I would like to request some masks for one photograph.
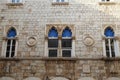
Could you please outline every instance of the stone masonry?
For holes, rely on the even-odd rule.
[[[58,3],[54,2],[56,0],[22,0],[22,3],[18,4],[14,4],[7,2],[10,0],[0,0],[0,80],[120,80],[120,0],[113,0],[110,2],[101,2],[101,0],[65,0],[69,2]],[[64,58],[65,57],[50,58],[46,56],[45,57],[46,51],[46,46],[45,42],[47,33],[48,26],[46,25],[57,25],[61,28],[63,27],[58,25],[70,25],[75,29],[71,32],[74,33],[74,37],[75,43],[74,45],[75,49],[74,51],[75,55],[74,57],[70,57]],[[109,26],[111,26],[114,30],[116,39],[118,42],[118,52],[117,57],[113,58],[107,58],[104,54],[103,40],[104,32],[105,28]],[[15,28],[17,32],[17,38],[18,46],[17,44],[16,56],[11,58],[7,58],[3,55],[5,55],[5,45],[6,39],[5,39],[8,31],[11,27]]]

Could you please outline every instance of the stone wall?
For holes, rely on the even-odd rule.
[[[75,60],[77,59],[72,60],[68,60],[58,59],[54,60],[46,59],[28,59],[30,60],[25,59],[9,60],[11,59],[7,60],[4,60],[0,61],[0,80],[4,80],[5,79],[1,77],[10,77],[16,80],[34,80],[32,79],[27,79],[25,78],[32,77],[36,77],[40,79],[41,80],[43,80],[47,78],[51,80],[56,77],[63,77],[69,80],[102,80],[114,80],[114,78],[109,78],[112,77],[118,77],[119,79],[120,72],[119,65],[120,67],[119,61],[99,60]],[[117,80],[117,78],[115,79]],[[9,80],[8,78],[7,80]]]
[[[115,1],[115,4],[108,4],[110,5],[104,4],[100,4],[100,1],[98,0],[89,0],[89,2],[87,2],[80,0],[69,0],[69,4],[65,5],[53,5],[52,2],[53,4],[52,0],[28,0],[24,0],[23,5],[14,5],[16,6],[6,5],[8,0],[1,0],[1,8],[0,6],[1,11],[1,15],[0,15],[2,19],[1,18],[0,24],[1,32],[0,30],[1,40],[0,44],[1,49],[3,44],[2,43],[2,37],[6,36],[7,30],[11,27],[15,27],[17,30],[19,40],[18,41],[18,46],[17,55],[18,57],[37,56],[42,56],[44,55],[44,51],[45,43],[44,44],[45,36],[45,29],[47,24],[74,24],[75,30],[75,38],[76,36],[75,43],[79,45],[75,45],[75,50],[76,56],[83,57],[98,57],[103,55],[102,37],[104,33],[104,29],[108,26],[110,26],[114,28],[115,32],[115,36],[119,36],[120,35],[119,30],[119,16],[120,18],[119,11],[119,1]],[[91,47],[86,47],[86,46],[83,41],[83,38],[87,36],[88,34],[92,37],[95,42],[93,46]],[[29,37],[30,37],[33,36],[37,38],[37,44],[33,47],[32,48],[26,45],[26,42]]]
[[[0,61],[0,80],[44,80],[49,78],[51,80],[120,80],[120,70],[119,65],[120,67],[119,56],[120,56],[118,53],[117,59],[104,59],[103,57],[104,53],[103,48],[103,41],[104,29],[109,26],[113,27],[120,49],[120,43],[119,39],[120,31],[120,1],[118,0],[114,0],[115,2],[106,3],[102,3],[98,0],[69,0],[69,3],[64,5],[60,4],[53,4],[52,0],[23,0],[23,4],[15,5],[11,5],[7,3],[7,0],[0,0],[0,56],[1,54]],[[45,53],[45,46],[46,29],[48,24],[58,25],[56,24],[74,25],[75,41],[75,59],[71,58],[67,59],[63,59],[61,58],[55,59],[43,58]],[[4,51],[5,46],[4,43],[5,41],[4,36],[5,38],[10,27],[14,27],[17,31],[18,43],[17,48],[17,52],[15,58],[4,58],[5,50]],[[31,46],[27,43],[30,39],[34,37],[36,41],[35,45]],[[89,40],[91,41],[92,38],[93,44],[89,46]],[[86,41],[84,40],[88,40],[88,42]]]

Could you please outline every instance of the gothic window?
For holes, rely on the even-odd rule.
[[[12,28],[8,31],[7,36],[7,42],[6,53],[6,57],[14,57],[15,53],[16,42],[15,38],[17,34],[15,29],[13,28]]]
[[[62,56],[65,57],[71,57],[71,53],[72,45],[72,34],[71,30],[67,27],[63,30],[62,37]]]
[[[49,52],[48,56],[51,57],[57,57],[57,55],[58,49],[57,51],[58,47],[58,34],[57,30],[53,27],[54,28],[51,28],[48,34],[48,50],[49,48],[48,52],[49,50],[48,54]]]
[[[60,25],[56,24],[58,25],[54,25],[56,27],[52,27],[54,26],[52,25],[48,25],[48,29],[46,29],[47,31],[47,35],[45,39],[46,39],[45,42],[45,56],[48,57],[59,57],[57,58],[62,57],[75,57],[75,37],[73,37],[74,33],[75,32],[71,32],[74,31],[74,30],[73,25],[69,25],[71,27],[66,26],[68,25],[58,24]],[[72,28],[73,30],[71,30]]]
[[[116,56],[115,53],[115,45],[114,32],[112,28],[111,27],[107,27],[105,30],[104,34],[106,38],[105,41],[106,55],[108,57],[115,57]]]

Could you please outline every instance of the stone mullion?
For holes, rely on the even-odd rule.
[[[62,57],[62,47],[61,42],[62,44],[62,40],[61,36],[59,36],[58,41],[58,57]]]

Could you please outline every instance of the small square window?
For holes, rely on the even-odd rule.
[[[48,47],[51,48],[58,47],[58,39],[49,39],[48,42]]]
[[[62,56],[65,57],[71,57],[71,50],[63,50],[62,52]]]
[[[72,45],[72,40],[70,39],[62,39],[62,47],[64,48],[73,46]]]
[[[49,57],[57,57],[57,50],[49,50]]]

